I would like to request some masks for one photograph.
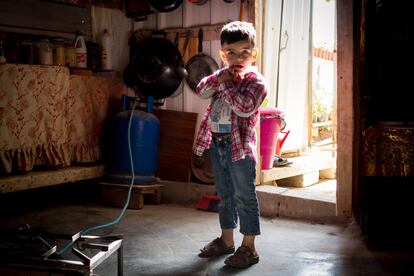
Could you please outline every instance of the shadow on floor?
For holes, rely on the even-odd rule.
[[[200,248],[219,235],[219,229],[217,213],[198,210],[192,207],[168,204],[146,205],[139,210],[128,209],[119,223],[109,228],[99,230],[93,234],[102,235],[124,234],[124,275],[344,275],[412,275],[414,271],[414,254],[411,247],[403,249],[375,246],[362,235],[359,226],[353,221],[338,223],[319,223],[312,221],[277,218],[273,219],[261,218],[261,235],[257,237],[257,247],[260,257],[260,263],[245,270],[230,269],[223,264],[225,256],[212,259],[201,259],[196,256]],[[2,227],[15,228],[25,224],[44,228],[53,233],[62,233],[73,234],[91,226],[103,224],[114,219],[119,213],[121,209],[100,205],[95,183],[82,183],[82,185],[66,186],[57,186],[53,188],[12,195],[2,195]],[[93,272],[99,275],[106,276],[116,275],[116,257],[110,257]],[[237,246],[241,241],[241,236],[236,230],[235,239]]]

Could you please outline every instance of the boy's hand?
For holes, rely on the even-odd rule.
[[[237,81],[241,79],[241,78],[237,71],[234,70],[234,68],[230,67],[223,71],[223,72],[218,78],[219,82],[232,81]]]
[[[230,68],[225,69],[222,73],[218,78],[219,82],[221,83],[227,81],[233,80],[234,78],[233,74]]]

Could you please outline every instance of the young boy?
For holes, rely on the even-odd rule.
[[[209,257],[234,253],[225,260],[225,264],[233,267],[242,268],[258,263],[259,259],[255,246],[255,236],[260,234],[259,215],[259,207],[256,192],[256,164],[257,160],[256,145],[256,126],[259,121],[259,113],[258,109],[267,94],[264,78],[252,64],[256,60],[257,52],[255,45],[256,33],[252,23],[236,21],[226,24],[222,29],[220,35],[221,44],[220,57],[228,66],[202,79],[195,92],[202,98],[212,98],[211,102],[206,111],[198,132],[194,151],[196,155],[201,156],[205,150],[210,148],[211,157],[215,179],[215,187],[221,201],[218,207],[221,236],[209,243],[201,250],[200,257]],[[240,221],[240,231],[243,236],[242,244],[235,252],[233,231],[237,226],[238,217]]]

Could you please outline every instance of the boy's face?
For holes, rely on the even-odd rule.
[[[224,43],[220,52],[220,57],[228,66],[230,68],[236,72],[241,75],[247,70],[256,59],[257,55],[257,48],[254,48],[248,40],[239,41],[231,44]]]

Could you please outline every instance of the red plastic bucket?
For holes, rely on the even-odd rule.
[[[277,138],[282,126],[284,125],[283,112],[278,109],[270,107],[266,107],[260,110],[260,153],[262,160],[261,169],[270,169],[273,167],[274,155],[276,150]]]

